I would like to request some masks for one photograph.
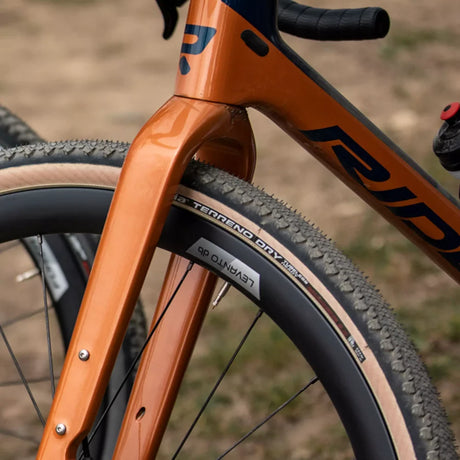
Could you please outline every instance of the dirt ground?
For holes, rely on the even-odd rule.
[[[105,138],[129,141],[153,112],[170,96],[173,88],[184,16],[173,38],[166,42],[161,38],[162,20],[154,0],[1,0],[0,5],[0,52],[3,60],[0,69],[0,104],[7,106],[30,123],[45,138],[51,140],[74,138]],[[456,194],[458,185],[438,167],[431,150],[432,139],[440,124],[439,113],[445,105],[460,98],[460,5],[450,0],[382,0],[377,4],[387,9],[392,19],[391,33],[385,40],[355,43],[315,43],[289,38],[292,47],[411,156],[446,186],[452,194]],[[255,112],[251,111],[259,154],[258,170],[255,182],[286,201],[316,223],[345,248],[369,218],[367,208],[281,131]],[[321,2],[311,0],[313,6],[344,7],[368,6],[367,2],[357,0]],[[412,273],[405,273],[411,290],[422,294],[433,286],[420,286]],[[453,284],[437,273],[434,288],[443,289]],[[458,384],[450,381],[442,391],[451,396]],[[391,284],[384,280],[384,292],[391,298],[394,294]],[[385,231],[381,231],[378,244],[385,245]]]
[[[154,0],[5,0],[0,3],[0,48],[3,58],[0,76],[0,101],[23,117],[44,137],[51,140],[71,138],[114,138],[130,141],[143,123],[170,95],[173,88],[184,17],[173,38],[166,42],[161,39],[162,21]],[[459,15],[457,2],[442,0],[435,2],[385,0],[379,3],[392,15],[393,27],[388,38],[374,42],[326,44],[295,39],[290,41],[299,54],[304,57],[375,123],[420,162],[431,157],[431,139],[437,130],[439,110],[460,95],[458,31]],[[340,239],[341,228],[348,227],[362,211],[361,204],[278,129],[254,113],[254,126],[260,154],[256,182],[287,201],[318,223],[330,235]],[[347,1],[347,6],[363,6],[363,1]],[[341,6],[343,2],[331,1],[331,7]],[[302,184],[302,193],[294,186]]]

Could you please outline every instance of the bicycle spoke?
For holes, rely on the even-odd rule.
[[[45,420],[34,397],[29,384],[22,369],[18,360],[10,344],[2,327],[0,325],[0,333],[9,353],[12,360],[20,377],[21,381],[25,388],[34,407],[38,417],[42,425],[45,426]]]
[[[248,438],[256,431],[269,421],[270,419],[278,413],[285,407],[289,404],[301,394],[308,388],[319,380],[318,377],[314,377],[302,388],[298,392],[293,395],[270,414],[252,429],[233,445],[228,449],[220,456],[219,456],[217,460],[220,460],[242,443]]]
[[[51,390],[51,394],[54,399],[55,393],[55,383],[54,370],[52,349],[51,340],[50,323],[46,284],[45,265],[44,261],[43,248],[43,239],[42,235],[37,235],[38,242],[39,246],[40,264],[43,297],[45,317],[46,332],[47,344],[49,367]]]
[[[32,279],[37,276],[40,275],[40,271],[38,268],[34,267],[34,268],[27,270],[26,271],[21,273],[16,276],[16,282],[18,283],[22,283]]]
[[[219,386],[225,376],[236,358],[239,352],[243,346],[256,324],[259,319],[263,314],[262,310],[259,310],[256,316],[241,340],[227,364],[211,390],[208,396],[199,411],[186,434],[182,440],[178,448],[174,454],[172,458],[174,460],[180,452],[200,418]]]
[[[144,342],[144,343],[131,364],[123,379],[111,400],[108,404],[97,423],[94,429],[88,438],[88,445],[90,444],[100,427],[107,414],[114,403],[131,374],[134,370],[142,355],[142,354],[158,328],[161,322],[178,292],[192,268],[195,262],[190,262],[167,303]],[[80,459],[84,458],[82,452]]]

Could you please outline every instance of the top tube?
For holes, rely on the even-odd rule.
[[[272,119],[292,137],[430,256],[454,278],[460,281],[460,224],[458,203],[437,184],[387,137],[287,45],[280,37],[275,22],[275,1],[258,0],[247,2],[232,0],[191,0],[176,86],[176,95],[230,105],[254,107]]]

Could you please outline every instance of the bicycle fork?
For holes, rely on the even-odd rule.
[[[109,212],[93,267],[40,446],[37,459],[74,459],[79,446],[93,424],[150,262],[183,172],[194,154],[206,161],[247,179],[252,177],[255,164],[255,150],[252,132],[245,110],[237,107],[174,96],[143,127],[129,150]],[[125,416],[114,458],[152,458],[156,453],[214,286],[214,276],[199,267],[194,267],[184,286],[186,290],[173,300],[181,308],[173,308],[174,315],[165,315],[155,337],[145,349]],[[177,284],[186,261],[172,256],[154,319],[161,315],[171,291]]]

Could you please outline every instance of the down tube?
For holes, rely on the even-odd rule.
[[[187,62],[187,68],[179,67],[175,94],[218,102],[255,107],[271,118],[352,189],[414,242],[456,280],[460,282],[460,210],[456,201],[436,185],[426,174],[316,72],[284,43],[276,30],[274,19],[276,2],[256,0],[250,3],[227,0],[219,2],[205,0],[199,4],[192,1],[180,62]],[[187,35],[199,36],[204,30],[207,38],[198,52],[191,53]]]
[[[456,280],[460,282],[460,210],[457,202],[444,191],[411,159],[380,132],[361,114],[346,102],[338,100],[325,89],[318,87],[314,89],[315,96],[308,99],[306,104],[299,104],[299,97],[284,99],[286,113],[280,113],[275,106],[263,106],[259,108],[270,117],[383,216],[416,244],[439,265]],[[316,105],[316,98],[324,100]]]

